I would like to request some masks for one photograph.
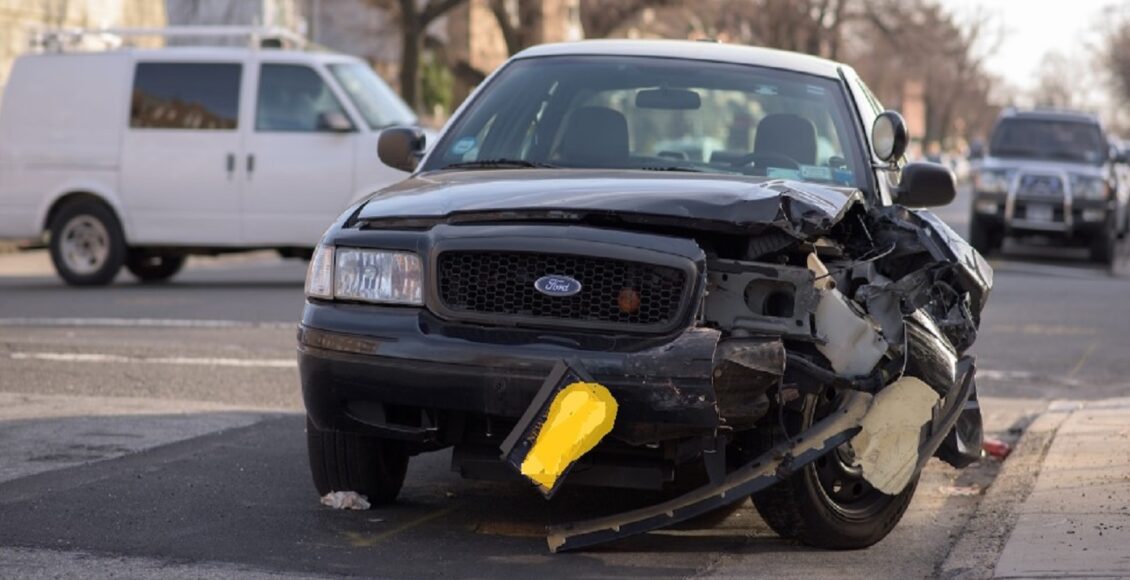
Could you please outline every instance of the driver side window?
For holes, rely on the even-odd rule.
[[[324,123],[325,115],[334,114],[347,118],[343,108],[319,74],[307,65],[263,64],[260,69],[256,114],[256,132],[308,132],[331,131]]]

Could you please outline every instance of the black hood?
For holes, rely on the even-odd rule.
[[[442,171],[415,176],[375,194],[361,206],[354,219],[377,227],[402,225],[423,226],[434,223],[464,223],[537,220],[581,221],[611,216],[624,221],[712,228],[755,233],[769,225],[801,238],[822,234],[838,222],[852,206],[864,199],[860,190],[781,180],[764,180],[732,176],[620,170],[531,170]]]

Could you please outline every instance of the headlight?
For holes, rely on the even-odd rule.
[[[333,299],[333,281],[334,247],[320,245],[315,248],[309,264],[305,286],[305,296],[325,299]]]
[[[333,296],[340,299],[385,303],[423,305],[422,289],[423,269],[419,257],[412,253],[338,247],[334,257]]]
[[[1076,175],[1071,175],[1071,181],[1072,193],[1074,197],[1083,199],[1096,200],[1106,200],[1109,196],[1109,189],[1105,179],[1099,177],[1095,177]]]
[[[975,192],[998,194],[1008,193],[1010,187],[1013,175],[1011,171],[997,170],[981,170],[976,173],[974,177]]]

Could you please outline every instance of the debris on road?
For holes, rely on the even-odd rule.
[[[994,438],[985,438],[983,442],[983,450],[989,456],[999,460],[1003,460],[1007,458],[1011,451],[1011,445],[1004,441]]]
[[[983,491],[979,485],[970,485],[968,486],[940,486],[939,491],[943,496],[956,497],[976,496],[981,494]]]
[[[352,491],[335,491],[327,494],[321,498],[321,504],[335,509],[352,510],[368,510],[371,506],[367,497]]]

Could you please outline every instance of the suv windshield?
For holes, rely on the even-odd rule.
[[[800,180],[863,187],[866,170],[842,88],[836,80],[753,66],[673,59],[601,56],[568,56],[517,60],[506,66],[453,123],[423,170],[560,167],[702,172]]]
[[[417,123],[417,118],[409,107],[367,66],[361,63],[344,63],[328,65],[331,72],[370,127],[375,130],[381,129],[396,125],[413,125]]]
[[[1071,161],[1099,164],[1108,156],[1106,142],[1098,125],[1080,121],[1037,119],[1008,119],[1000,122],[994,130],[990,144],[990,155],[997,157],[1003,157]]]

